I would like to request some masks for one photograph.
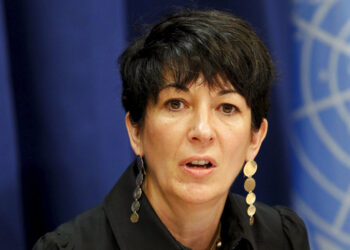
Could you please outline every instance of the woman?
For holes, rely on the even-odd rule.
[[[120,58],[123,92],[122,100],[126,111],[126,125],[132,147],[138,159],[131,164],[101,205],[86,212],[39,239],[34,249],[216,249],[309,249],[306,231],[303,223],[295,213],[279,206],[274,208],[255,202],[253,175],[258,167],[254,161],[267,132],[268,123],[266,119],[269,105],[269,88],[274,75],[270,57],[265,47],[248,24],[231,14],[217,11],[187,11],[174,14],[159,22],[145,35],[130,45]],[[229,192],[230,187],[244,165],[243,171],[246,177],[245,188],[248,192],[245,198]]]

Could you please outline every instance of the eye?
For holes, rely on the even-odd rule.
[[[226,115],[230,115],[234,113],[239,109],[235,108],[237,107],[231,104],[225,103],[223,104],[222,104],[219,106],[219,110],[222,112]]]
[[[168,100],[166,103],[167,108],[172,111],[178,111],[184,108],[184,106],[185,106],[183,101],[178,99],[170,99],[172,100]]]

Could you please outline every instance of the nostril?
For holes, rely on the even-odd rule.
[[[206,143],[214,141],[214,134],[211,132],[207,133],[203,133],[203,131],[193,130],[189,132],[191,133],[190,134],[189,137],[191,141],[196,142]]]
[[[215,136],[213,128],[209,118],[207,114],[206,113],[208,112],[202,112],[196,116],[193,120],[193,125],[190,129],[188,134],[189,138],[192,142],[197,142],[206,143],[211,142],[214,140]]]

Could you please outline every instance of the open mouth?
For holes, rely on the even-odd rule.
[[[195,157],[188,158],[179,164],[185,173],[195,178],[203,178],[207,177],[211,175],[215,172],[216,167],[217,167],[215,159],[207,156],[202,157],[198,157],[194,156]]]
[[[206,169],[212,167],[213,165],[210,161],[206,160],[202,160],[198,161],[199,160],[196,160],[186,163],[186,166],[192,168],[204,168]]]

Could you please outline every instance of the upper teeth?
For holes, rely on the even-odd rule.
[[[190,162],[192,163],[190,164],[197,165],[204,165],[209,164],[209,161],[205,160],[199,160],[201,161],[195,160]]]

